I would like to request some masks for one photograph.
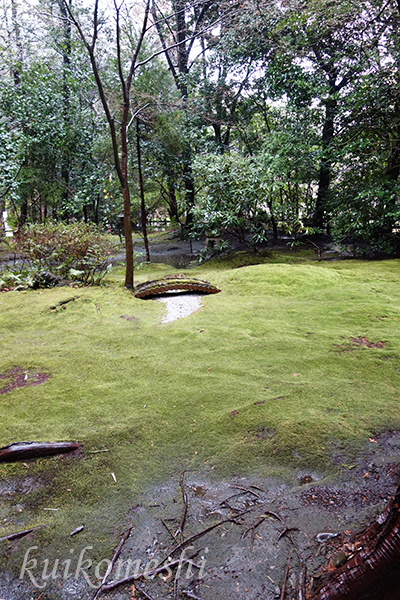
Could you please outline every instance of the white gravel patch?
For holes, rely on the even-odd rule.
[[[166,304],[167,314],[161,319],[161,323],[167,323],[186,317],[200,309],[201,305],[201,296],[195,294],[181,295],[171,295],[171,297],[165,297],[157,299],[158,302],[162,302]]]

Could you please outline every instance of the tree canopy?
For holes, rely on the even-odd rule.
[[[399,249],[400,98],[399,5],[395,0],[298,1],[245,0],[240,3],[210,0],[182,0],[102,3],[97,0],[82,4],[75,0],[13,0],[0,7],[0,208],[11,211],[14,228],[48,219],[92,221],[112,231],[122,210],[125,215],[125,227],[146,225],[146,215],[165,210],[186,236],[216,231],[247,237],[254,245],[281,234],[327,232],[336,240],[352,240],[364,253],[393,253]],[[127,257],[133,253],[126,228]]]

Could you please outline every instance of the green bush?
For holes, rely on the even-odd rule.
[[[45,224],[31,224],[19,230],[14,239],[14,249],[31,273],[33,285],[28,282],[29,287],[47,287],[58,284],[63,280],[76,282],[86,285],[98,285],[102,280],[111,267],[109,259],[116,249],[115,243],[95,225],[79,222],[70,224],[50,222]]]

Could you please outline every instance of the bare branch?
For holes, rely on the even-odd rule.
[[[146,5],[142,28],[131,63],[130,71],[127,80],[127,86],[129,91],[133,75],[133,74],[136,69],[140,64],[136,65],[136,63],[147,29],[147,24],[149,15],[150,7],[150,0],[147,0]]]
[[[122,68],[121,51],[120,34],[120,26],[119,21],[120,11],[120,7],[117,6],[116,0],[114,0],[114,5],[116,16],[116,31],[117,53],[117,59],[118,71],[121,84],[123,90],[124,98],[124,102],[126,98],[126,88],[125,81]]]
[[[152,60],[157,56],[164,53],[167,55],[168,51],[196,38],[218,24],[218,23],[222,21],[224,17],[220,17],[220,18],[195,34],[179,42],[170,45],[157,51],[152,54],[146,59],[136,64],[136,69],[146,64]]]
[[[94,51],[95,45],[97,40],[98,28],[98,0],[95,0],[95,5],[93,15],[93,33],[91,47],[92,51]]]

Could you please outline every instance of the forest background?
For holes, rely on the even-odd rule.
[[[249,232],[253,245],[284,233],[291,235],[326,231],[337,240],[350,239],[366,254],[395,253],[399,243],[398,175],[400,170],[399,3],[395,1],[293,1],[247,0],[243,2],[206,0],[136,3],[82,3],[69,0],[43,0],[33,3],[3,0],[0,15],[0,208],[11,212],[14,230],[27,222],[42,222],[47,219],[92,221],[107,230],[114,230],[119,213],[132,211],[132,223],[142,226],[146,216],[165,215],[191,237],[228,231],[240,237]]]

